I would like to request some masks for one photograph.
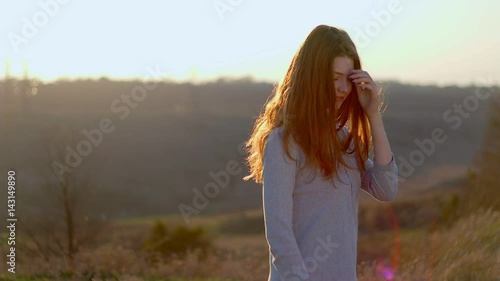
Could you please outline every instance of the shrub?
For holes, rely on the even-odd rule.
[[[211,242],[206,237],[206,231],[200,226],[194,228],[190,228],[181,225],[176,226],[171,232],[164,223],[160,221],[156,221],[151,231],[150,236],[144,243],[144,248],[149,251],[151,251],[154,258],[154,254],[158,254],[165,258],[173,256],[183,258],[189,251],[198,251],[199,255],[198,256],[199,259],[204,259],[211,248]],[[156,259],[152,258],[153,262]]]

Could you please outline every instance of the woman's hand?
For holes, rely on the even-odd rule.
[[[357,92],[359,102],[365,113],[368,117],[372,117],[378,113],[378,109],[380,101],[380,90],[378,86],[366,71],[358,69],[351,70],[351,72],[349,77],[355,85]]]

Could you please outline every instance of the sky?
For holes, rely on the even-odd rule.
[[[149,68],[159,69],[157,77],[186,81],[202,82],[223,77],[236,78],[250,76],[256,80],[275,82],[282,78],[295,52],[311,30],[319,24],[327,24],[346,30],[356,44],[365,70],[376,80],[398,80],[405,83],[467,86],[473,83],[500,84],[500,53],[497,49],[500,45],[499,18],[500,0],[444,0],[440,1],[418,0],[345,1],[223,0],[145,0],[141,1],[121,0],[58,0],[16,1],[0,0],[0,75],[4,77],[8,61],[11,75],[22,76],[23,65],[29,69],[30,76],[47,81],[63,78],[99,78],[103,76],[114,79],[150,79]]]

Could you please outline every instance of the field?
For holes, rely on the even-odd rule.
[[[202,226],[206,231],[206,235],[213,245],[208,256],[204,261],[198,259],[195,251],[181,258],[172,257],[153,266],[147,262],[143,247],[156,221],[162,221],[171,229],[184,223],[181,216],[151,217],[118,220],[106,225],[94,247],[82,250],[72,263],[60,258],[55,258],[48,261],[41,258],[24,258],[20,252],[18,266],[20,274],[14,279],[8,274],[4,274],[1,280],[156,280],[266,280],[268,272],[268,248],[263,230],[263,223],[261,209],[220,215],[202,216],[193,219],[189,227]],[[375,207],[360,206],[360,234],[358,244],[358,280],[493,280],[499,275],[500,242],[497,235],[500,231],[500,212],[480,210],[445,222],[441,212],[446,203],[443,197],[433,196],[426,201],[382,203]],[[391,211],[398,217],[397,225],[391,224]],[[427,214],[427,218],[421,218],[422,214]],[[384,279],[384,275],[394,277]]]

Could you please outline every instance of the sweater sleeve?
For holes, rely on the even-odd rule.
[[[263,203],[265,227],[265,233],[270,251],[273,257],[272,262],[281,276],[282,280],[290,280],[287,278],[299,277],[303,280],[308,280],[309,276],[305,264],[298,247],[292,227],[293,194],[297,165],[298,163],[287,157],[282,139],[276,130],[270,133],[268,137],[263,160]],[[298,160],[294,154],[290,145],[290,152],[293,157]]]
[[[375,163],[369,158],[365,163],[365,170],[361,172],[361,188],[370,194],[371,196],[380,201],[390,201],[394,200],[397,194],[398,190],[398,168],[392,154],[391,162],[386,165],[382,165]]]

